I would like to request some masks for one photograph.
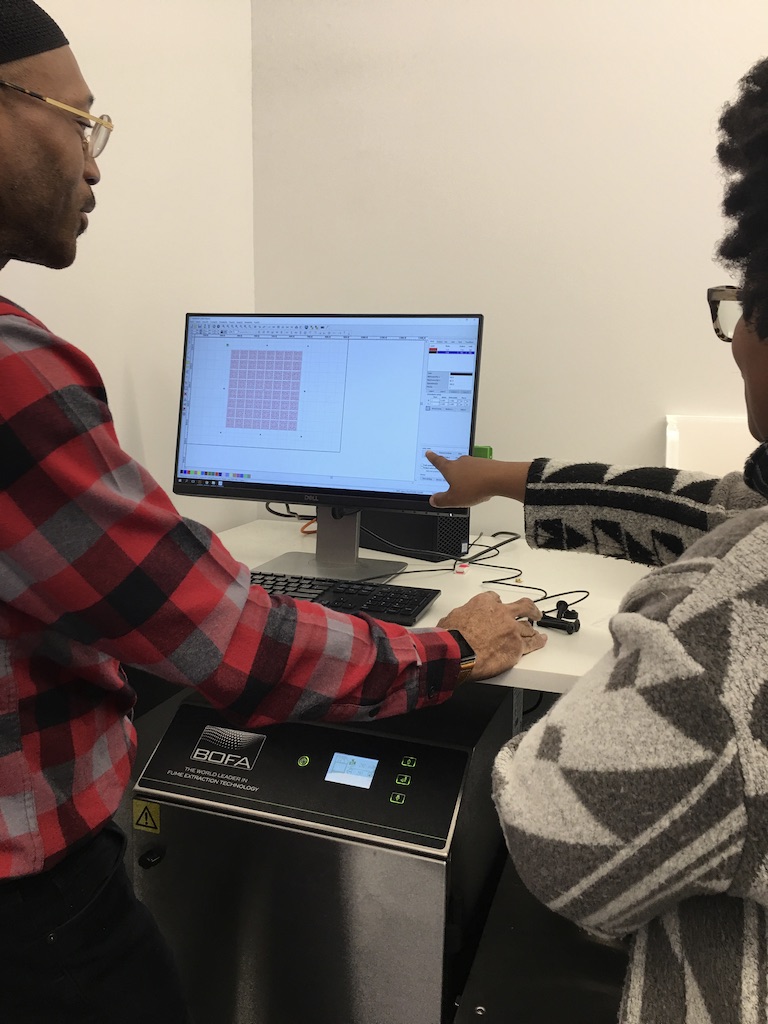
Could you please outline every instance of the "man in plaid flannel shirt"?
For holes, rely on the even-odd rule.
[[[88,358],[14,303],[0,298],[0,881],[0,1020],[16,1022],[186,1021],[170,955],[126,879],[121,860],[123,837],[111,820],[128,783],[136,740],[130,714],[135,698],[120,663],[141,667],[166,680],[195,688],[239,725],[258,727],[296,717],[341,721],[399,714],[447,699],[460,679],[460,632],[476,652],[473,679],[495,675],[544,642],[527,621],[539,615],[529,600],[506,605],[486,593],[445,617],[441,628],[413,631],[251,589],[247,567],[235,562],[208,528],[180,518],[163,489],[118,446],[100,375]],[[0,269],[12,258],[60,269],[72,263],[100,175],[95,161],[112,131],[110,119],[88,114],[92,99],[60,28],[31,0],[0,0]]]

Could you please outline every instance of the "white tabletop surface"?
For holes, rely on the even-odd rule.
[[[408,562],[408,569],[429,569],[419,574],[403,574],[390,582],[411,586],[422,586],[441,590],[441,594],[419,622],[418,627],[435,625],[441,616],[483,590],[495,590],[506,602],[527,595],[539,604],[540,596],[535,592],[521,591],[499,584],[485,582],[511,573],[493,565],[523,569],[523,575],[515,582],[546,589],[551,594],[573,589],[590,591],[590,595],[576,606],[581,624],[580,631],[570,635],[557,630],[545,630],[549,641],[543,649],[526,656],[515,668],[494,680],[500,684],[563,693],[599,660],[610,647],[608,623],[621,598],[632,583],[648,572],[648,568],[617,560],[579,553],[531,550],[522,538],[504,546],[490,564],[470,564],[463,573],[453,572],[451,563]],[[254,568],[286,551],[314,552],[314,536],[301,535],[298,522],[275,520],[260,520],[222,532],[219,537],[235,558]],[[381,552],[364,551],[372,557],[393,557]],[[540,602],[540,608],[554,608],[553,600]],[[478,543],[492,543],[491,537],[482,537]]]

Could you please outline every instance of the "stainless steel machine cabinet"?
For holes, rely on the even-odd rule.
[[[490,769],[495,752],[521,726],[520,690],[472,683],[443,706],[384,721],[342,726],[292,722],[255,733],[236,730],[196,699],[181,705],[134,789],[134,878],[138,893],[152,911],[176,954],[195,1024],[451,1024],[505,857],[500,830],[490,796]]]

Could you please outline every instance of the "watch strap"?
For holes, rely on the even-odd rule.
[[[457,685],[463,683],[470,675],[474,667],[476,660],[476,656],[474,650],[459,630],[453,629],[449,629],[448,631],[456,641],[459,647],[460,655],[460,670]]]

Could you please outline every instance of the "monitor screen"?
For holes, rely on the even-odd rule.
[[[301,503],[330,508],[385,508],[434,512],[427,499],[445,483],[424,456],[428,448],[451,458],[471,452],[474,436],[482,326],[481,315],[337,315],[187,314],[174,491],[180,494]]]

